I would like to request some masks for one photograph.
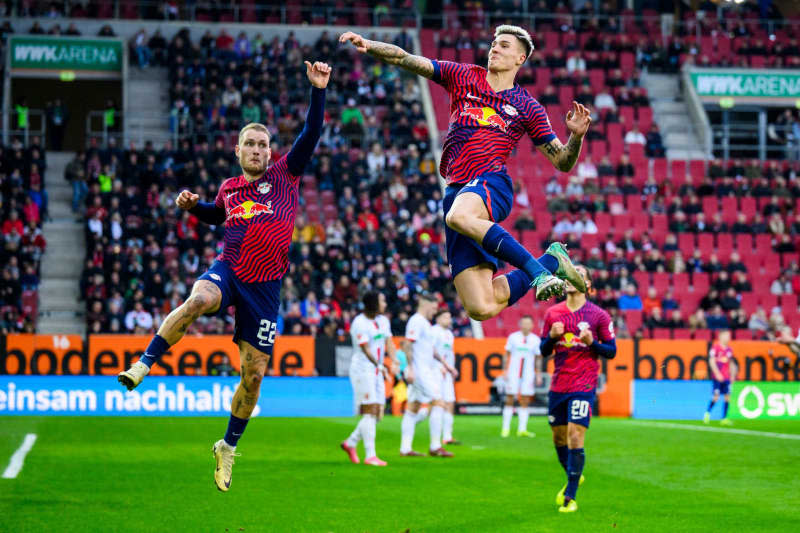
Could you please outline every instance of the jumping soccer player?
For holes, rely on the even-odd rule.
[[[385,354],[395,361],[395,348],[392,340],[390,323],[383,314],[386,308],[386,297],[381,293],[370,291],[363,296],[364,312],[356,316],[352,322],[350,330],[354,351],[350,366],[349,374],[354,393],[355,404],[359,406],[362,417],[354,431],[340,446],[348,455],[351,461],[356,464],[360,463],[356,448],[359,440],[363,439],[365,450],[365,464],[375,466],[384,466],[388,464],[377,457],[375,448],[376,422],[382,419],[385,405],[385,380],[389,374],[383,363]]]
[[[546,300],[563,292],[565,279],[583,292],[585,287],[561,243],[555,243],[537,260],[499,224],[510,214],[514,189],[505,165],[506,159],[523,135],[528,134],[537,148],[559,170],[566,172],[573,168],[579,156],[583,140],[591,122],[589,110],[575,101],[565,120],[571,135],[566,145],[562,144],[553,132],[544,108],[524,89],[514,83],[517,72],[532,52],[533,46],[529,33],[518,26],[503,25],[496,28],[489,53],[488,69],[479,66],[434,60],[411,54],[392,44],[368,40],[353,32],[344,32],[338,40],[342,43],[351,42],[358,51],[432,80],[442,85],[450,95],[450,127],[443,146],[440,173],[447,183],[443,205],[446,227],[447,258],[458,294],[470,317],[476,320],[487,320],[520,299],[534,285],[537,299]],[[498,266],[498,258],[519,269],[493,279]]]
[[[177,207],[188,211],[207,224],[224,226],[224,251],[196,282],[188,299],[167,316],[141,358],[127,370],[120,373],[118,380],[130,390],[139,385],[159,357],[182,338],[188,327],[200,316],[224,313],[230,305],[236,306],[236,331],[232,341],[238,344],[241,362],[241,382],[232,399],[230,420],[224,438],[212,445],[216,461],[215,482],[219,491],[227,491],[230,487],[236,447],[259,397],[260,386],[273,350],[278,312],[281,280],[287,269],[289,248],[297,210],[299,178],[310,159],[320,136],[324,114],[325,89],[329,80],[331,69],[326,63],[305,61],[307,76],[312,85],[310,106],[304,128],[287,155],[268,167],[271,155],[269,132],[263,124],[249,123],[240,132],[235,152],[243,171],[242,175],[224,180],[213,203],[199,202],[199,196],[184,189],[176,199]]]
[[[424,455],[411,449],[416,425],[428,415],[422,407],[423,403],[430,403],[430,438],[429,455],[441,457],[450,457],[454,455],[442,447],[441,438],[444,413],[444,403],[441,390],[441,380],[438,376],[439,364],[434,357],[434,338],[430,321],[436,311],[438,301],[431,295],[424,293],[419,296],[417,312],[411,316],[406,326],[405,338],[402,342],[402,348],[408,360],[408,364],[405,370],[405,377],[409,385],[407,409],[404,414],[401,427],[401,455],[409,457]]]
[[[454,381],[459,375],[455,368],[454,335],[451,329],[452,323],[452,315],[446,308],[437,312],[434,318],[435,324],[432,328],[434,339],[434,356],[439,362],[439,374],[441,378],[441,389],[444,406],[442,436],[442,444],[458,445],[461,443],[453,438],[454,410],[456,400],[455,395]]]
[[[732,379],[732,373],[730,367],[733,357],[733,352],[729,345],[731,337],[730,331],[726,330],[721,330],[718,334],[717,342],[713,344],[709,352],[709,367],[712,373],[713,381],[712,398],[704,415],[703,420],[707,425],[710,421],[711,411],[722,393],[724,399],[722,425],[732,425],[731,420],[727,418],[730,394],[730,386]]]
[[[583,482],[584,452],[585,433],[589,426],[598,378],[599,357],[611,359],[617,355],[613,323],[608,313],[590,301],[570,283],[566,288],[566,300],[548,309],[542,333],[541,353],[545,357],[555,354],[555,366],[549,394],[549,419],[559,460],[567,475],[567,484],[557,493],[556,500],[560,512],[575,512],[578,508],[575,498],[579,484]],[[585,285],[590,288],[590,277],[586,267],[576,266],[584,279]]]
[[[534,437],[535,434],[527,431],[527,425],[529,417],[529,406],[534,397],[535,363],[535,357],[541,355],[540,348],[541,339],[532,332],[534,322],[530,316],[526,315],[519,320],[520,330],[513,333],[508,337],[505,348],[504,363],[506,383],[506,403],[502,412],[502,424],[501,437],[509,437],[511,421],[515,399],[519,394],[518,425],[517,436]]]

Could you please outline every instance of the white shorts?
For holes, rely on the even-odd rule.
[[[506,380],[507,384],[506,395],[515,396],[519,394],[523,396],[530,396],[534,394],[534,367],[532,358],[512,357],[509,366]]]
[[[374,369],[370,371],[355,371],[350,374],[350,379],[354,394],[354,403],[356,407],[363,405],[376,404],[383,405],[385,402],[385,382],[381,373],[376,373]]]
[[[442,399],[441,382],[440,373],[438,369],[426,367],[418,368],[414,366],[414,382],[408,386],[408,401],[412,402],[429,403],[433,401]]]
[[[443,371],[443,374],[441,384],[442,398],[444,402],[448,403],[452,403],[456,402],[455,397],[454,380],[453,375],[446,371]]]

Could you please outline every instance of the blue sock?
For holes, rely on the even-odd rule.
[[[169,349],[170,345],[160,336],[156,334],[151,341],[143,355],[141,356],[139,361],[150,367],[155,363],[157,359],[165,353]]]
[[[556,446],[556,450],[560,464],[561,464],[565,471],[567,471],[568,448],[565,444],[564,446]]]
[[[541,273],[546,270],[533,256],[500,225],[495,223],[487,232],[482,241],[482,247],[488,252],[494,256],[524,271],[533,280]]]
[[[723,411],[723,418],[726,418],[729,406],[729,402],[727,401],[724,402]]]
[[[707,412],[709,412],[710,413],[714,406],[716,402],[715,400],[711,400],[709,403],[707,410]]]
[[[223,440],[232,447],[236,446],[248,423],[249,419],[242,419],[231,414],[226,432]]]
[[[568,449],[567,466],[567,471],[568,481],[565,493],[565,498],[574,499],[579,485],[579,481],[584,467],[585,457],[584,448]]]
[[[546,253],[541,256],[536,260],[553,275],[555,273],[559,266],[558,260],[555,256]]]
[[[528,292],[531,287],[531,283],[532,281],[528,274],[522,270],[517,269],[505,274],[509,286],[510,292],[509,300],[507,305],[510,306],[514,304]]]

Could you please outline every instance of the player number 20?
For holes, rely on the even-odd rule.
[[[259,340],[259,345],[264,346],[269,346],[274,344],[275,337],[276,333],[276,323],[272,322],[267,319],[262,319],[260,323],[260,327],[258,331],[257,337]]]
[[[584,400],[580,401],[574,401],[571,406],[572,414],[572,418],[583,418],[587,416],[589,412],[589,402]]]

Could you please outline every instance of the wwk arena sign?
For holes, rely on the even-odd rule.
[[[37,36],[12,36],[10,40],[8,61],[13,75],[68,78],[120,78],[124,62],[124,46],[120,39],[106,39],[94,38],[90,39]]]
[[[703,102],[718,103],[727,100],[731,105],[744,104],[795,106],[800,100],[800,70],[739,69],[717,69],[693,68],[688,71],[693,87]]]
[[[791,419],[800,420],[800,385],[796,382],[735,382],[733,385],[730,417],[744,419]]]

